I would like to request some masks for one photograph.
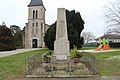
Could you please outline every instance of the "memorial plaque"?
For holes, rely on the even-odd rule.
[[[56,58],[56,60],[61,61],[66,61],[67,59],[67,55],[57,55]]]

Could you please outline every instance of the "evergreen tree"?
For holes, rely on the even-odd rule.
[[[81,33],[84,28],[84,22],[82,18],[81,17],[80,13],[79,12],[75,12],[75,10],[70,11],[66,10],[66,15],[67,23],[68,35],[68,39],[70,42],[70,49],[72,49],[74,45],[78,47],[79,48],[81,48],[83,44],[84,40],[83,42],[83,38],[80,37]],[[56,33],[56,21],[55,23],[51,25],[47,32],[45,33],[45,37],[44,38],[45,44],[48,48],[53,50],[54,48],[54,44]]]
[[[49,49],[53,50],[54,48],[54,44],[56,33],[56,22],[53,24],[52,24],[45,34],[44,39],[45,44]]]
[[[22,38],[23,40],[21,31],[18,31],[14,34],[15,44],[17,48],[22,48]]]
[[[11,32],[14,37],[16,47],[18,48],[22,48],[23,44],[22,46],[23,42],[22,44],[23,36],[21,36],[25,34],[23,34],[24,32],[24,30],[21,30],[19,26],[13,25],[11,25],[10,28]]]
[[[11,31],[6,25],[2,25],[1,27],[0,25],[0,51],[5,51],[12,50],[16,49],[16,48],[14,44],[16,44],[14,42],[14,38],[12,34],[11,35]]]
[[[15,25],[11,25],[10,28],[12,34],[13,36],[16,32],[20,31],[19,32],[21,31],[20,27]]]

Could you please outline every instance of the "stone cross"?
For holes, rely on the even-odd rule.
[[[56,39],[54,43],[54,55],[58,57],[57,58],[61,57],[62,58],[66,58],[65,55],[68,56],[69,54],[69,44],[68,37],[67,26],[66,17],[66,13],[65,8],[58,8],[57,19],[56,35]]]

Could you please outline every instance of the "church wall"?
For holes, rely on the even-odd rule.
[[[43,30],[45,22],[45,17],[44,12],[45,14],[45,9],[41,6],[38,6],[34,7],[29,7],[28,12],[28,28],[26,29],[29,29],[25,32],[27,32],[26,38],[27,36],[26,42],[27,40],[26,45],[28,45],[29,48],[32,48],[33,45],[32,42],[33,39],[37,39],[38,43],[37,42],[38,46],[36,47],[42,47],[43,45],[43,33],[44,31]],[[33,10],[36,12],[37,10],[38,14],[36,19],[36,13],[35,15],[34,20],[33,17]],[[33,25],[34,23],[34,27]]]
[[[37,41],[37,47],[45,47],[44,40],[44,35],[48,26],[45,25],[45,8],[42,6],[29,6],[28,11],[28,24],[26,25],[25,38],[25,47],[28,48],[32,48],[33,46],[33,39],[36,39]]]

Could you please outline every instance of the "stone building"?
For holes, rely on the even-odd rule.
[[[25,48],[34,48],[45,47],[44,40],[44,35],[47,30],[49,26],[45,23],[45,12],[46,10],[43,4],[42,0],[31,0],[30,4],[28,6],[28,23],[26,23],[25,30],[25,43],[24,41]]]

